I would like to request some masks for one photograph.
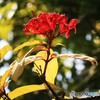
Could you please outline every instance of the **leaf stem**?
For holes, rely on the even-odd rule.
[[[45,61],[45,66],[43,75],[45,78],[46,68],[47,70],[47,65],[49,61],[50,52],[50,48],[52,41],[49,37],[48,40],[49,38],[49,43],[47,53],[47,59]]]
[[[55,37],[53,35],[52,39],[50,38],[48,38],[49,40],[48,48],[47,53],[47,59],[45,61],[45,66],[44,71],[41,77],[41,78],[50,90],[52,93],[56,98],[56,100],[60,100],[60,99],[57,94],[56,94],[52,88],[48,83],[46,80],[46,74],[45,76],[46,73],[47,65],[50,60],[49,58],[50,54],[50,49],[52,42]],[[62,99],[64,97],[65,93],[63,91],[62,94]]]
[[[52,93],[56,98],[57,100],[58,98],[58,96],[57,95],[51,87],[45,79],[44,81],[47,86],[51,91]]]
[[[6,95],[4,96],[8,99],[6,100],[11,100],[6,93],[4,89],[2,93],[4,95]]]

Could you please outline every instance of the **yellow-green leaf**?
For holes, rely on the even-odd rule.
[[[2,77],[0,84],[0,85],[3,89],[4,84],[6,80],[11,74],[11,69],[9,69],[9,71],[8,69]]]
[[[24,53],[23,49],[21,49],[17,56],[19,57],[17,58],[19,58],[24,55]]]
[[[9,45],[4,46],[1,50],[0,48],[0,61],[8,51],[12,50],[12,47]]]
[[[62,54],[56,55],[58,54],[52,54],[52,57],[55,57],[53,58],[58,57],[69,57],[79,59],[90,61],[92,65],[95,65],[95,62],[97,66],[98,64],[98,63],[95,58],[84,55],[78,54],[71,54],[65,53],[67,54]]]
[[[40,44],[47,44],[47,43],[43,41],[33,40],[35,41],[30,41],[26,42],[19,46],[14,49],[14,52],[18,51],[18,50],[23,48],[24,47],[33,45]]]
[[[56,45],[66,46],[63,44],[59,43],[55,43],[50,46],[58,46]]]
[[[49,82],[54,84],[54,81],[57,74],[57,71],[58,71],[58,62],[57,62],[57,59],[54,58],[54,59],[53,59],[50,62],[48,62],[47,69],[46,69],[46,79]],[[36,71],[38,71],[40,74],[41,75],[41,73],[40,70],[37,68],[37,66],[40,67],[41,66],[42,74],[44,72],[44,67],[45,67],[45,61],[42,60],[35,61],[35,64],[37,64],[35,65],[35,69],[36,69]],[[39,55],[43,57],[43,59],[47,59],[47,52],[46,51],[41,51],[36,54]],[[54,53],[52,49],[50,50],[50,59],[52,54]],[[36,66],[36,65],[38,65]]]
[[[22,95],[32,92],[42,90],[48,89],[48,88],[44,82],[42,85],[30,85],[24,86],[17,88],[11,92],[8,93],[8,96],[11,98],[9,99],[14,99]],[[49,83],[49,84],[52,88],[53,89],[59,90],[62,91],[62,89],[57,86],[53,84]]]

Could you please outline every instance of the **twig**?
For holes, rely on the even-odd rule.
[[[2,97],[4,100],[11,100],[6,93],[5,90],[3,90],[2,95],[6,96],[4,98]]]

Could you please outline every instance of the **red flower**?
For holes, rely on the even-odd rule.
[[[41,13],[40,12],[39,17],[35,17],[35,16],[34,12],[32,12],[34,16],[34,18],[30,19],[29,23],[25,25],[25,29],[24,30],[26,35],[28,38],[27,34],[31,33],[32,34],[40,34],[44,36],[46,36],[50,39],[55,39],[53,38],[61,36],[65,34],[66,34],[66,38],[68,38],[70,35],[70,30],[74,28],[75,29],[75,33],[76,33],[76,29],[77,21],[76,19],[72,19],[69,23],[68,25],[67,23],[68,19],[65,15],[61,15],[58,13],[49,14],[45,13]],[[59,29],[58,34],[55,35],[55,29],[57,24],[59,24]]]
[[[64,35],[66,32],[66,37],[67,39],[70,35],[70,30],[74,28],[75,30],[75,34],[76,32],[77,19],[73,19],[68,23],[70,24],[60,24],[59,31],[58,33],[61,35]],[[65,27],[65,25],[66,25],[66,26]]]

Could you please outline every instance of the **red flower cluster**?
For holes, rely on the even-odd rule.
[[[26,35],[28,38],[27,34],[31,33],[34,34],[40,34],[44,36],[48,36],[46,37],[53,39],[56,37],[62,36],[62,35],[66,34],[66,38],[68,38],[70,35],[70,29],[74,29],[73,28],[75,29],[75,34],[76,32],[77,19],[73,19],[68,23],[70,24],[67,24],[68,20],[68,19],[65,15],[61,15],[58,13],[49,14],[45,13],[41,13],[40,12],[39,17],[35,17],[34,13],[33,12],[34,18],[30,19],[29,23],[27,24],[25,24],[25,28],[24,30]],[[59,24],[59,27],[58,34],[55,35],[54,32],[55,34],[55,29],[57,24]]]

